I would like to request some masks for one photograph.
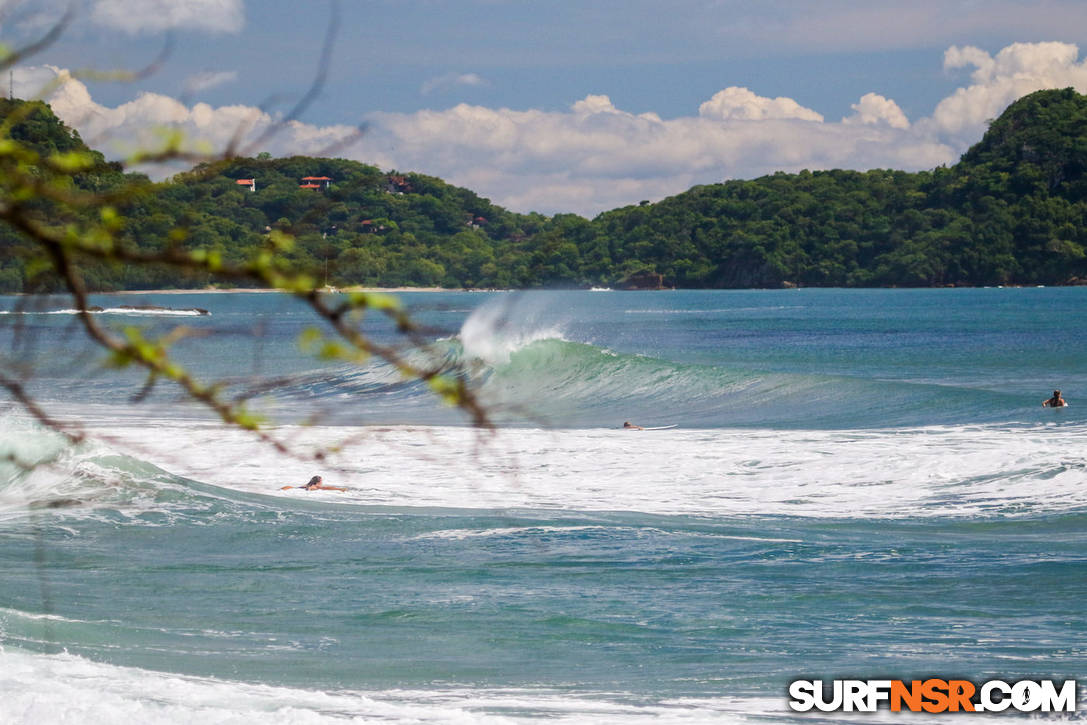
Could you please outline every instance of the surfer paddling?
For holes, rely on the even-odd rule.
[[[623,429],[632,430],[645,430],[643,426],[636,425],[626,420],[623,425]]]
[[[332,490],[344,492],[347,488],[328,486],[324,485],[322,477],[318,475],[312,477],[308,483],[302,486],[285,486],[281,487],[281,490],[296,488],[308,490]]]
[[[1049,407],[1054,408],[1067,406],[1067,402],[1062,398],[1060,390],[1055,390],[1052,397],[1046,400],[1042,404],[1043,407]]]

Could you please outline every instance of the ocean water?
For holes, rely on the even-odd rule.
[[[169,386],[114,368],[85,340],[65,299],[0,298],[0,356],[51,416],[85,429],[90,438],[74,447],[12,404],[0,424],[0,723],[28,723],[595,722],[618,723],[924,721],[901,715],[808,717],[788,710],[786,688],[793,679],[957,676],[977,681],[1080,677],[1087,665],[1087,288],[471,293],[407,293],[401,296],[425,329],[429,351],[409,353],[460,369],[492,414],[494,431],[482,431],[383,364],[332,365],[299,348],[299,337],[315,323],[298,302],[273,294],[96,297],[101,324],[160,333],[183,324],[174,352],[192,371],[271,417],[270,434],[290,449],[284,454],[240,431],[226,430]],[[319,473],[348,492],[279,490]],[[380,340],[395,340],[391,325],[375,317],[366,326]],[[1055,411],[1039,405],[1058,386],[1071,405]],[[623,431],[626,419],[638,424],[667,430]],[[125,309],[151,303],[171,310]]]

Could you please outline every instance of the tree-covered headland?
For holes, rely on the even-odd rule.
[[[1087,97],[1066,89],[1035,92],[1014,102],[955,166],[914,173],[892,170],[799,172],[699,186],[661,201],[615,209],[590,220],[571,214],[514,214],[469,191],[422,174],[387,171],[353,161],[325,158],[237,158],[198,166],[161,184],[123,173],[117,165],[95,164],[94,172],[73,176],[75,186],[101,193],[118,186],[139,189],[117,202],[121,240],[136,249],[201,251],[237,265],[269,248],[269,237],[283,231],[295,241],[278,251],[291,266],[328,285],[481,287],[664,286],[711,288],[804,286],[916,286],[1075,283],[1087,277]],[[228,285],[211,272],[187,273],[176,268],[92,262],[82,271],[90,289],[104,290]],[[10,128],[10,137],[49,153],[85,149],[77,134],[61,124],[46,105],[39,103]],[[0,292],[36,291],[49,288],[50,280],[28,268],[19,231],[0,223]],[[5,117],[25,102],[3,101],[0,112]]]

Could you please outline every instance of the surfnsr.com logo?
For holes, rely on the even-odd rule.
[[[952,712],[1075,712],[1077,698],[1076,680],[1022,680],[1011,683],[999,680],[990,680],[979,685],[967,680],[930,678],[925,680],[855,679],[835,680],[825,683],[821,680],[796,680],[789,685],[790,707],[793,711],[806,712],[815,709],[820,711],[875,712],[881,707],[887,707],[894,712],[904,711],[935,713]]]

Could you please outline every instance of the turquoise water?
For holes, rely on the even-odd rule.
[[[256,399],[300,457],[275,454],[242,433],[222,430],[165,386],[133,404],[143,379],[101,369],[99,356],[84,346],[59,298],[31,314],[5,315],[0,340],[8,358],[34,361],[27,384],[52,413],[81,421],[97,439],[71,449],[12,410],[3,421],[4,452],[49,463],[29,473],[6,463],[0,478],[0,711],[3,721],[275,721],[505,722],[541,718],[574,722],[795,721],[784,694],[792,679],[850,677],[1076,678],[1087,666],[1087,461],[1082,446],[1087,424],[1087,289],[1019,289],[688,292],[419,293],[402,295],[428,329],[434,359],[467,364],[466,375],[499,422],[497,434],[482,434],[380,365],[351,368],[317,362],[297,350],[298,335],[310,321],[298,303],[273,295],[169,295],[138,300],[176,308],[205,307],[208,317],[108,311],[133,300],[101,297],[105,325],[191,326],[177,353],[195,370]],[[318,472],[348,493],[278,490]],[[316,465],[305,452],[340,441],[344,450]],[[1072,404],[1059,411],[1039,407],[1055,386]],[[624,420],[672,430],[619,431]],[[392,329],[376,320],[375,336],[392,340]]]

